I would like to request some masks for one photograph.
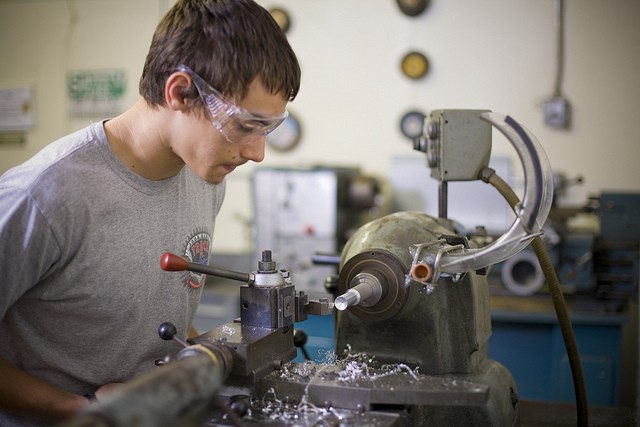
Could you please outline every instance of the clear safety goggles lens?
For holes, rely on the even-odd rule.
[[[178,65],[177,70],[189,74],[211,115],[211,120],[213,124],[225,137],[229,142],[238,144],[249,143],[266,136],[278,127],[288,117],[288,111],[276,116],[265,116],[251,112],[239,106],[212,87],[197,74],[185,65]]]

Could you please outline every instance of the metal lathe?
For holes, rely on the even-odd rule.
[[[273,258],[270,249],[265,247],[254,271],[247,274],[193,263],[169,253],[162,255],[161,268],[171,271],[189,270],[240,281],[240,319],[220,326],[186,343],[176,356],[151,373],[135,379],[73,420],[69,426],[281,425],[286,426],[368,426],[473,425],[514,426],[519,424],[518,388],[507,368],[486,356],[491,327],[487,270],[517,253],[539,236],[550,209],[553,192],[551,170],[545,153],[533,135],[511,117],[484,110],[434,110],[426,120],[424,135],[414,141],[414,148],[425,153],[431,176],[439,182],[439,214],[436,218],[420,212],[395,212],[365,224],[350,237],[340,255],[336,298],[310,299],[306,293],[295,289],[296,278]],[[494,171],[488,167],[493,127],[502,132],[517,152],[525,177],[523,197],[513,206],[515,221],[501,237],[488,241],[485,236],[461,236],[447,216],[447,186],[450,181],[492,180]],[[336,351],[321,363],[293,363],[296,352],[294,325],[312,315],[335,314]],[[177,339],[171,324],[158,325],[161,339]]]

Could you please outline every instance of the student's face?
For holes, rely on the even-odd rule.
[[[225,136],[213,125],[208,114],[202,115],[190,114],[184,117],[185,123],[180,125],[184,128],[178,130],[178,135],[172,147],[175,153],[182,158],[185,164],[204,180],[210,183],[220,183],[229,172],[249,161],[260,162],[264,159],[265,149],[265,136],[253,137],[246,141],[229,142]],[[266,116],[274,116],[282,114],[286,110],[287,101],[279,94],[271,94],[264,87],[260,79],[256,79],[250,86],[247,96],[236,104],[253,113]]]

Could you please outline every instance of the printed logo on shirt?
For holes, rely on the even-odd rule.
[[[191,262],[204,265],[208,265],[211,238],[210,234],[205,231],[198,231],[188,240],[184,256]],[[186,285],[192,289],[200,289],[204,284],[206,275],[201,273],[189,272],[189,276],[187,278]]]

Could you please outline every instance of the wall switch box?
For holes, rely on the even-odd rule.
[[[545,124],[551,127],[559,129],[568,129],[570,125],[570,117],[571,109],[569,103],[565,98],[558,96],[554,96],[544,101],[543,107],[543,111]]]

